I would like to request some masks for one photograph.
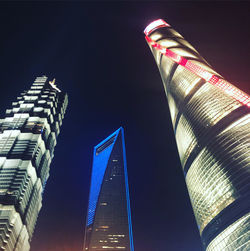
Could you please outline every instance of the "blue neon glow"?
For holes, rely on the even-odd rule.
[[[89,200],[88,213],[87,221],[87,225],[91,225],[93,223],[97,204],[100,191],[104,176],[107,165],[115,142],[119,133],[120,128],[118,130],[104,140],[96,146],[94,148],[93,164],[92,171],[91,184]],[[97,155],[96,156],[96,151],[98,147],[99,147],[107,141],[114,136],[116,136],[114,142],[109,146]]]
[[[122,127],[120,128],[122,135],[122,141],[123,153],[124,169],[125,179],[126,193],[127,207],[128,221],[129,225],[129,229],[130,247],[130,251],[134,251],[133,238],[132,228],[131,213],[130,205],[129,188],[128,181],[127,164],[126,157],[125,144],[124,131]]]
[[[130,251],[134,251],[133,238],[132,229],[131,212],[130,207],[129,190],[128,179],[127,168],[126,155],[125,146],[124,131],[122,127],[115,132],[100,143],[94,148],[93,164],[91,182],[91,187],[89,201],[88,213],[87,224],[88,226],[92,224],[94,220],[96,209],[97,204],[103,180],[109,159],[118,136],[121,132],[122,140],[123,161],[124,167],[125,182],[126,192],[127,211],[128,219],[129,232],[130,246]],[[103,150],[96,155],[96,150],[114,136],[115,136],[113,143]]]

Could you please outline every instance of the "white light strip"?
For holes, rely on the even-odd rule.
[[[146,27],[144,31],[145,35],[147,35],[147,36],[154,30],[161,27],[167,27],[171,26],[164,21],[165,20],[159,19],[157,20],[156,20],[152,22]]]

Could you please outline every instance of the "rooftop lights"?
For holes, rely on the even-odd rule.
[[[149,24],[145,29],[144,32],[146,36],[145,37],[148,43],[154,48],[160,51],[160,53],[168,57],[180,65],[184,66],[185,68],[194,73],[203,79],[219,88],[238,101],[244,105],[246,105],[250,108],[250,98],[247,94],[235,87],[233,85],[226,81],[214,75],[200,66],[168,49],[164,47],[155,41],[150,38],[149,36],[151,32],[161,27],[169,27],[171,26],[164,21],[165,20],[159,19],[158,19]]]
[[[159,19],[157,20],[156,20],[152,22],[145,28],[144,32],[146,35],[147,36],[153,31],[161,27],[167,27],[171,26],[164,21],[165,20]]]

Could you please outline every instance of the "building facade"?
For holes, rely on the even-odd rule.
[[[134,251],[133,245],[132,228],[130,210],[130,206],[128,180],[126,162],[126,158],[124,136],[123,128],[120,128],[115,132],[99,144],[94,147],[92,174],[87,218],[85,231],[84,250],[93,251],[101,251],[105,250],[110,251],[120,250],[129,251]]]
[[[64,116],[68,101],[67,94],[62,93],[56,86],[54,81],[49,81],[45,75],[41,77],[37,77],[29,90],[22,92],[12,104],[12,108],[6,110],[6,117],[0,120],[0,250],[11,251],[28,251],[30,248],[30,243],[38,215],[42,205],[42,194],[49,176],[50,164],[54,154],[54,150],[60,130]]]
[[[153,54],[161,75],[168,102],[179,155],[195,216],[200,233],[204,248],[208,251],[215,250],[250,250],[250,116],[249,112],[250,106],[250,97],[246,94],[228,82],[212,68],[186,40],[168,24],[160,18],[147,26],[144,32],[146,40]]]

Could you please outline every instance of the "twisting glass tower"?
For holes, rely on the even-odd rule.
[[[110,251],[122,250],[127,251],[134,251],[133,244],[129,196],[128,178],[127,174],[126,159],[124,136],[123,128],[120,128],[106,139],[94,147],[94,151],[92,172],[88,211],[86,226],[85,231],[84,250],[93,251],[101,251],[105,250]]]
[[[179,154],[191,201],[203,244],[207,251],[214,250],[220,251],[225,250],[250,250],[250,116],[249,112],[250,102],[250,97],[225,80],[217,73],[211,67],[187,41],[166,22],[160,19],[151,23],[145,30],[146,40],[154,56],[161,75],[168,102]]]
[[[49,176],[49,167],[52,159],[57,136],[58,136],[68,101],[67,95],[62,93],[56,86],[54,81],[47,82],[47,77],[37,77],[29,90],[22,93],[12,105],[12,109],[7,109],[5,118],[0,120],[0,250],[11,251],[28,251],[30,248],[30,243],[38,215],[42,205],[42,194],[47,180]]]

